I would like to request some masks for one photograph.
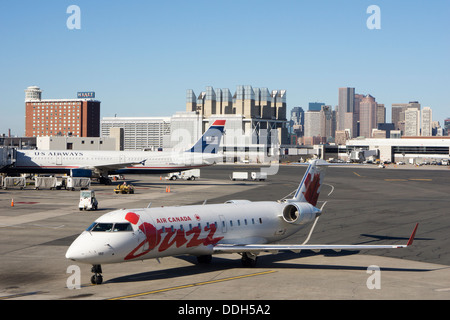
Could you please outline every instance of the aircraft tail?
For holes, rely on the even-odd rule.
[[[292,200],[300,202],[307,202],[314,206],[316,206],[320,192],[322,183],[325,175],[326,166],[330,164],[323,160],[312,160],[309,165],[297,190]]]
[[[217,154],[220,145],[224,130],[226,120],[215,120],[214,122],[197,142],[191,149],[186,150],[186,152],[205,153]]]

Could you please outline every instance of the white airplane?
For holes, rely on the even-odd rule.
[[[64,150],[60,151],[20,150],[16,151],[16,161],[14,165],[6,168],[6,172],[11,173],[66,173],[74,176],[101,177],[101,182],[109,183],[108,174],[161,174],[186,170],[211,165],[219,161],[223,157],[217,153],[224,130],[225,120],[216,120],[194,146],[186,151],[176,152],[130,151],[84,151]]]
[[[388,249],[409,247],[412,243],[418,225],[416,225],[407,245],[306,245],[322,210],[316,207],[325,171],[324,163],[319,160],[312,160],[293,198],[282,201],[269,201],[253,202],[246,200],[231,200],[221,204],[207,204],[186,206],[116,210],[101,216],[74,241],[66,252],[66,258],[74,261],[93,265],[91,283],[100,285],[103,281],[101,264],[108,264],[181,255],[195,255],[200,263],[210,262],[213,254],[224,253],[241,253],[243,266],[255,266],[257,255],[261,252],[293,251],[330,249],[337,250]],[[303,244],[271,244],[290,236],[312,222],[313,224],[306,240]]]

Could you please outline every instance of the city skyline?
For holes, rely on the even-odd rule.
[[[0,7],[0,28],[5,31],[0,36],[4,49],[1,54],[0,64],[2,71],[0,109],[4,115],[0,118],[0,134],[11,130],[13,135],[24,136],[25,126],[24,88],[35,85],[43,90],[42,99],[64,99],[75,98],[78,91],[95,91],[97,99],[102,102],[101,117],[116,116],[168,116],[185,109],[186,90],[211,86],[215,88],[235,88],[237,84],[287,89],[287,110],[300,105],[306,110],[310,101],[322,101],[333,108],[338,105],[338,87],[351,87],[361,94],[375,96],[378,103],[386,105],[387,122],[391,122],[391,105],[418,101],[424,107],[432,107],[434,121],[443,122],[450,114],[450,103],[444,97],[450,82],[450,32],[450,3],[441,1],[424,2],[420,1],[361,1],[357,3],[342,0],[314,3],[303,1],[233,1],[221,2],[195,1],[150,2],[62,1],[52,4],[30,1],[1,2]],[[367,28],[367,8],[373,4],[378,5],[381,13],[381,29],[375,30]],[[81,11],[80,29],[70,30],[65,23],[72,15],[66,11],[70,5],[77,5]]]

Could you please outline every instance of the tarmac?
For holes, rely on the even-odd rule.
[[[373,166],[337,167],[328,169],[319,199],[319,205],[327,201],[309,244],[406,244],[416,223],[420,223],[413,245],[405,249],[352,252],[315,252],[260,254],[256,268],[241,267],[240,256],[236,254],[214,256],[211,265],[197,265],[195,257],[183,256],[102,266],[104,281],[102,285],[90,285],[90,265],[77,264],[65,258],[65,252],[73,240],[98,217],[117,208],[129,208],[165,206],[223,202],[230,199],[267,200],[281,199],[297,188],[305,170],[305,166],[287,164],[271,166],[267,181],[230,181],[232,171],[258,171],[261,166],[245,165],[239,166],[219,165],[202,169],[200,179],[193,181],[166,181],[163,176],[126,176],[127,182],[136,186],[135,194],[114,194],[115,184],[106,186],[93,183],[91,187],[96,193],[99,203],[99,211],[78,211],[79,191],[55,190],[35,190],[31,185],[23,190],[12,189],[0,190],[0,300],[119,300],[220,301],[225,304],[229,301],[312,300],[450,300],[450,198],[448,194],[450,171],[447,167],[428,166],[424,167],[390,166],[384,169]],[[302,243],[310,229],[306,229],[282,242],[294,244]]]

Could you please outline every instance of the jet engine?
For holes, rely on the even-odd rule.
[[[321,214],[321,210],[318,209],[312,205],[308,203],[304,202],[298,202],[294,203],[288,203],[283,209],[283,219],[288,223],[299,225],[307,223],[312,221]]]

